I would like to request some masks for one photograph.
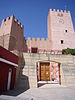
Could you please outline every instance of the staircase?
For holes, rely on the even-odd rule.
[[[66,85],[70,85],[71,86],[75,85],[75,65],[71,63],[72,64],[67,63],[69,64],[63,64],[63,68],[61,69],[63,69],[64,77],[64,84]]]
[[[24,61],[25,64],[21,66],[23,67],[21,70],[22,74],[20,76],[20,86],[23,87],[25,86],[29,88],[33,88],[37,87],[37,62],[40,61],[44,61],[42,62],[46,61],[50,61],[48,62],[53,61],[61,63],[60,64],[60,73],[64,72],[63,73],[62,75],[61,73],[61,81],[62,83],[60,84],[65,85],[75,85],[75,65],[73,63],[73,56],[69,55],[57,55],[51,54],[53,55],[49,54],[37,54],[27,53],[23,53],[23,57]],[[62,67],[62,72],[61,70]]]

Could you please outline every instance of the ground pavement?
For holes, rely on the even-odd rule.
[[[58,85],[46,84],[38,88],[30,89],[16,96],[12,96],[2,95],[0,96],[0,100],[75,100],[75,87],[74,86],[70,87],[62,86]]]

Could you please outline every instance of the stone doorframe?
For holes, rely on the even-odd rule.
[[[59,62],[51,61],[38,61],[37,64],[37,83],[50,83],[54,84],[52,83],[56,84],[54,83],[61,84],[61,80],[60,69],[60,63]],[[41,81],[40,78],[40,71],[41,73],[40,68],[40,64],[42,63],[49,63],[50,65],[50,81]],[[54,76],[54,80],[52,77],[52,73],[54,74],[53,78]],[[52,70],[53,68],[53,72]],[[57,67],[56,68],[56,66],[57,66]]]

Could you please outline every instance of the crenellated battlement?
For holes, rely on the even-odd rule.
[[[10,16],[8,17],[4,19],[3,18],[3,23],[7,23],[9,21],[15,21],[13,22],[17,23],[17,26],[18,24],[21,28],[25,28],[24,27],[21,23],[22,22],[17,21],[19,20],[14,17],[16,16]]]
[[[23,28],[25,27],[21,24],[22,23],[17,20],[19,19],[17,19],[14,17],[13,17],[15,22],[22,28]]]
[[[39,36],[37,39],[33,37],[32,40],[29,36],[27,40],[26,39],[28,48],[34,47],[41,48],[42,48],[42,45],[45,45],[43,46],[47,45],[47,41],[43,38],[40,39]]]
[[[52,15],[50,14],[55,15],[60,17],[64,17],[62,16],[65,15],[68,14],[66,15],[70,14],[70,11],[65,10],[61,10],[57,9],[58,10],[54,9],[49,9],[49,11],[48,15]]]
[[[31,39],[31,37],[28,37],[27,41],[37,42],[40,41],[38,42],[45,41],[46,41],[45,38],[42,37],[41,40],[38,36],[37,39],[34,37]]]
[[[53,13],[55,12],[60,13],[69,13],[71,12],[66,10],[62,10],[56,9],[58,10],[54,9],[50,9],[49,11]]]
[[[14,21],[19,25],[20,25],[21,28],[25,27],[21,24],[22,23],[17,20],[19,19],[14,18]]]

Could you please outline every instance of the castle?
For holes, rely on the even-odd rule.
[[[27,41],[24,37],[24,26],[13,16],[8,17],[5,19],[3,19],[0,30],[0,45],[7,49],[11,51],[18,50],[18,51],[22,51],[22,55],[21,58],[22,58],[19,63],[17,78],[17,79],[19,82],[21,87],[28,87],[32,88],[33,87],[37,87],[38,85],[39,84],[44,82],[45,83],[50,83],[67,84],[75,84],[75,72],[72,71],[75,71],[74,59],[75,59],[73,56],[69,55],[54,55],[56,54],[51,55],[50,52],[47,56],[44,52],[44,54],[40,53],[43,51],[51,52],[52,50],[58,52],[56,51],[61,51],[62,49],[69,48],[75,48],[75,34],[74,30],[71,16],[70,11],[62,10],[61,11],[57,10],[57,11],[54,9],[50,9],[47,18],[47,24],[48,36],[46,40],[43,38],[36,38],[38,39],[32,38],[32,41],[30,37],[28,37]],[[70,72],[66,71],[69,70],[70,70]],[[37,53],[39,52],[40,54]]]
[[[24,27],[14,16],[8,17],[5,19],[3,19],[2,24],[0,30],[0,45],[4,46],[7,49],[12,50],[16,49],[18,50],[22,50],[22,49],[26,51],[27,49],[31,50],[31,48],[36,48],[40,50],[48,50],[46,51],[55,50],[61,50],[65,48],[75,48],[74,41],[75,43],[75,34],[72,21],[70,13],[70,11],[62,10],[61,11],[53,9],[53,12],[50,8],[47,18],[47,22],[48,36],[46,40],[43,38],[42,37],[40,41],[40,38],[35,39],[33,36],[32,41],[30,37],[29,36],[27,40],[25,40],[24,35]]]

